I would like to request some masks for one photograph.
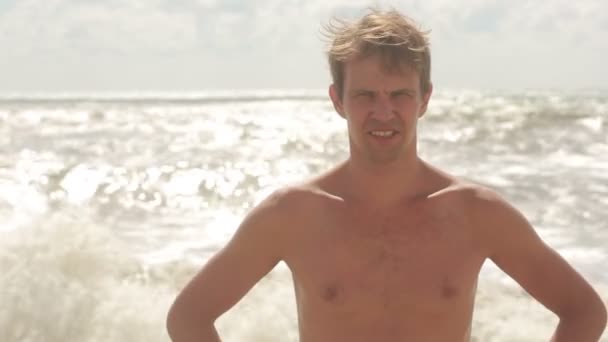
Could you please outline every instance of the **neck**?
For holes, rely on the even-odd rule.
[[[413,199],[419,195],[423,186],[421,174],[424,169],[424,162],[418,158],[417,153],[409,153],[400,158],[392,162],[384,163],[375,163],[368,160],[364,160],[353,155],[348,160],[345,165],[346,177],[352,198],[363,201],[368,205],[375,207],[382,207],[393,204],[405,199]]]

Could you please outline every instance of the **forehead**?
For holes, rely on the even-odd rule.
[[[375,88],[379,87],[390,88],[404,88],[419,89],[420,79],[418,72],[411,66],[405,63],[391,67],[387,67],[386,63],[378,56],[370,56],[361,58],[354,59],[345,63],[344,70],[344,88],[350,88],[354,87],[361,88]]]

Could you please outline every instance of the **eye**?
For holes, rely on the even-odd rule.
[[[399,91],[392,94],[393,99],[394,98],[398,98],[396,99],[403,98],[408,98],[412,97],[412,94],[408,92],[404,91]]]
[[[357,98],[369,99],[373,99],[374,98],[374,94],[373,92],[365,91],[360,91],[362,92],[358,92],[356,95]]]

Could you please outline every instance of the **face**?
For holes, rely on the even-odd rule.
[[[375,163],[386,163],[395,161],[405,156],[409,153],[416,153],[416,134],[417,120],[425,113],[431,93],[431,89],[424,95],[420,88],[420,81],[418,73],[411,68],[403,67],[401,71],[394,71],[390,73],[383,69],[380,58],[375,55],[367,58],[350,61],[345,65],[343,91],[341,98],[333,84],[330,88],[330,96],[337,112],[347,120],[348,126],[351,154],[355,154]]]

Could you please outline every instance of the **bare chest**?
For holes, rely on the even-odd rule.
[[[477,276],[483,260],[475,247],[474,239],[466,228],[466,222],[456,215],[445,213],[406,213],[384,217],[368,217],[355,215],[343,220],[327,220],[327,226],[315,227],[308,239],[304,239],[292,267],[301,314],[312,311],[319,317],[325,314],[359,317],[364,321],[385,316],[407,317],[410,313],[420,317],[427,315],[436,316],[448,313],[459,314],[468,312],[472,304]]]

